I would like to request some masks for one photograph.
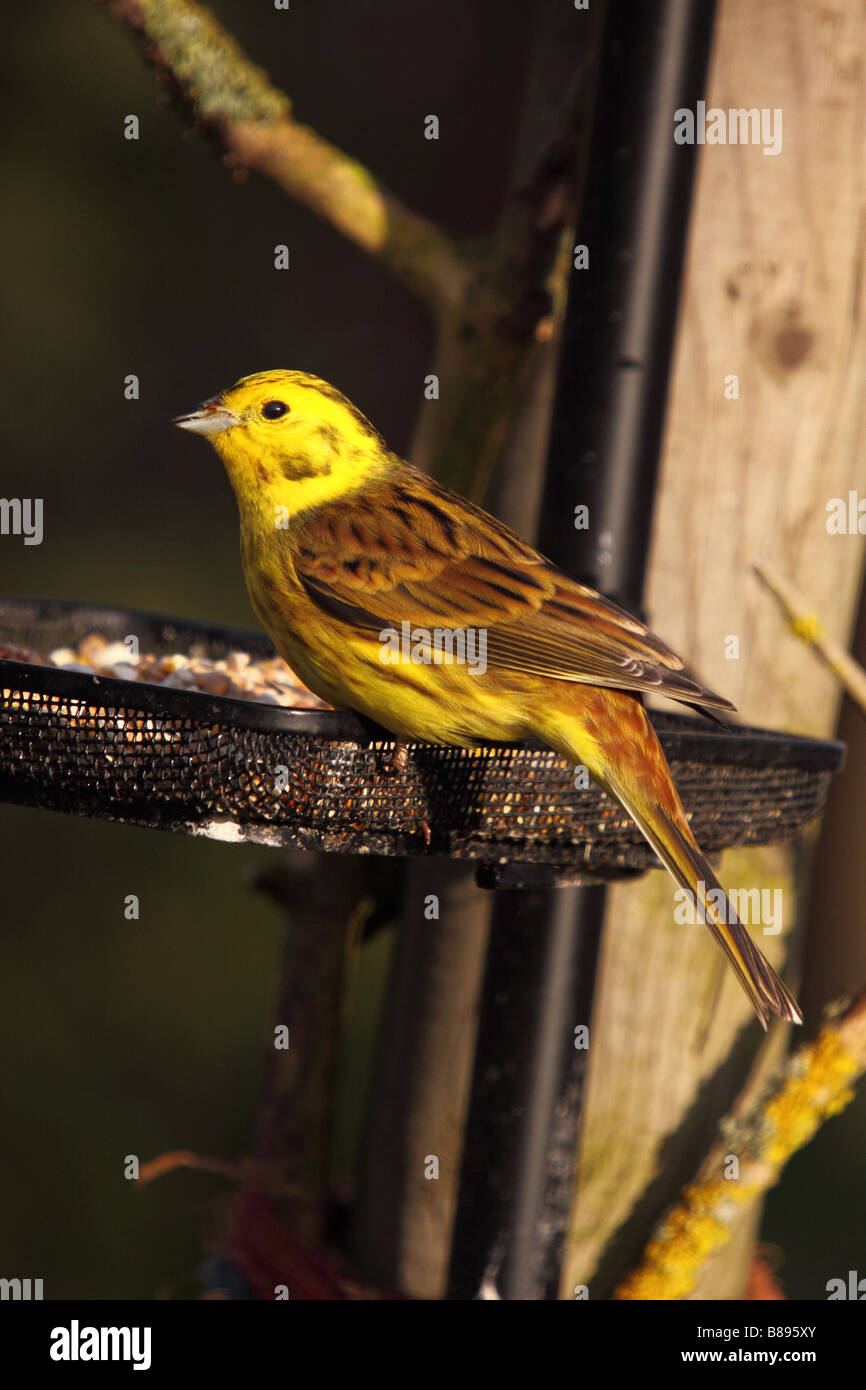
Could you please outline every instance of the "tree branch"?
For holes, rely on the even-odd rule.
[[[834,637],[825,631],[818,617],[808,609],[806,602],[786,579],[767,561],[753,564],[754,572],[778,602],[792,632],[815,651],[818,656],[836,676],[849,697],[866,713],[866,672]]]
[[[679,1300],[692,1293],[704,1268],[730,1240],[743,1218],[778,1180],[790,1157],[808,1142],[826,1119],[837,1114],[854,1098],[853,1084],[866,1068],[866,995],[862,995],[841,1017],[827,1024],[815,1041],[798,1049],[786,1062],[774,1088],[745,1120],[734,1115],[722,1124],[723,1136],[702,1166],[694,1183],[684,1190],[680,1202],[665,1216],[647,1247],[642,1262],[617,1289],[615,1298],[627,1300]],[[732,1157],[737,1159],[736,1178],[730,1175]]]
[[[96,4],[132,34],[162,83],[169,88],[184,110],[222,147],[227,167],[252,169],[266,176],[370,254],[378,258],[440,318],[463,304],[476,267],[439,228],[403,205],[364,167],[292,117],[290,100],[248,58],[207,9],[191,0],[95,0]]]

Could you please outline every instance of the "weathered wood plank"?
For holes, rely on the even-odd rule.
[[[853,490],[866,497],[866,325],[862,290],[866,268],[866,12],[859,0],[838,3],[722,0],[706,105],[782,109],[782,153],[765,156],[760,146],[705,146],[701,154],[655,529],[648,600],[652,623],[714,687],[735,700],[745,721],[816,734],[832,733],[839,699],[831,677],[786,630],[775,605],[749,571],[753,560],[765,555],[812,599],[836,637],[848,640],[862,573],[864,538],[827,534],[826,503]],[[589,1096],[563,1296],[595,1278],[593,1294],[608,1294],[657,1217],[687,1179],[748,1069],[759,1030],[742,1033],[750,1008],[703,929],[676,926],[668,877],[656,873],[640,885],[611,892],[592,1037]],[[796,927],[795,850],[789,848],[726,856],[720,874],[727,887],[784,883],[785,934]],[[745,1243],[736,1241],[700,1286],[703,1298],[742,1296]],[[775,964],[784,953],[781,938],[766,936],[760,941]],[[725,399],[725,381],[732,375],[740,382],[738,399]]]

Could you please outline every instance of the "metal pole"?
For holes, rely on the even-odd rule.
[[[589,169],[576,239],[588,252],[588,268],[573,270],[565,322],[539,535],[540,549],[565,570],[637,611],[641,602],[695,166],[695,148],[674,143],[674,111],[685,107],[694,111],[705,90],[715,8],[709,0],[646,0],[639,6],[609,0]],[[487,966],[450,1274],[449,1298],[556,1299],[576,1159],[585,1052],[575,1047],[574,1027],[589,1023],[606,890],[592,888],[497,892]],[[575,530],[574,507],[589,507],[589,529]]]

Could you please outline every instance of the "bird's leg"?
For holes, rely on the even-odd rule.
[[[396,739],[391,754],[382,760],[381,767],[384,775],[398,775],[406,771],[408,764],[408,743],[400,739]],[[427,820],[421,819],[418,824],[426,846],[429,847],[431,840],[431,830]]]
[[[389,754],[382,750],[376,750],[375,755],[377,770],[384,776],[398,775],[406,771],[408,763],[408,744],[402,740],[397,739]]]
[[[395,774],[404,772],[408,764],[408,744],[401,740],[397,740],[395,744],[388,763],[386,766],[387,771]]]

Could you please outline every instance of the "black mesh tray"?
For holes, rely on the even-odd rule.
[[[657,861],[628,816],[598,789],[575,790],[573,767],[549,750],[523,745],[488,744],[470,749],[413,744],[404,770],[389,767],[393,739],[349,714],[327,710],[295,710],[0,659],[0,800],[224,840],[378,855],[445,855],[483,862],[482,882],[507,884],[559,881],[587,881],[642,871]],[[728,732],[697,718],[652,714],[697,839],[708,854],[729,846],[773,843],[788,839],[822,810],[832,775],[841,765],[845,745],[735,726]],[[275,654],[265,637],[229,628],[207,628],[160,616],[59,601],[0,598],[0,641],[46,652],[96,631],[113,640],[134,631],[144,652],[188,651],[195,643],[216,659],[237,648],[261,659]]]

